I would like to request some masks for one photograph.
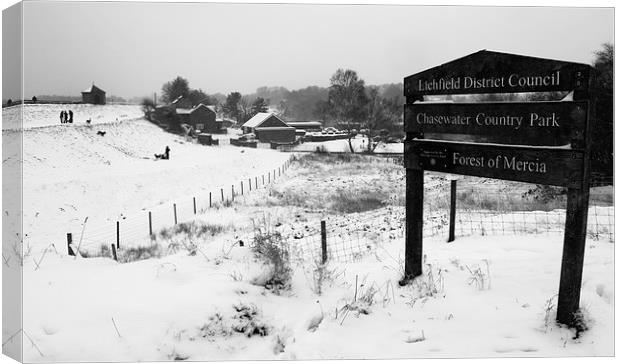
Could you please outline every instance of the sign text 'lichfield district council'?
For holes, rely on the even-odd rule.
[[[557,318],[560,323],[573,325],[578,312],[589,195],[589,164],[592,111],[588,92],[589,88],[590,66],[583,64],[494,52],[484,50],[405,78],[404,85],[406,100],[404,114],[406,138],[405,145],[405,166],[407,170],[407,245],[404,283],[422,273],[422,237],[423,219],[422,212],[424,176],[425,170],[567,187],[567,210]],[[502,93],[528,93],[533,92],[566,92],[566,97],[560,101],[455,103],[449,100],[438,102],[424,102],[424,96]]]

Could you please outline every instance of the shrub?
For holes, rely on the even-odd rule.
[[[164,239],[169,239],[175,235],[186,234],[189,239],[200,238],[206,235],[213,236],[221,233],[225,231],[228,227],[218,224],[213,224],[197,221],[190,221],[192,222],[180,223],[168,228],[163,228],[159,233],[159,238]]]
[[[143,246],[133,247],[121,249],[117,251],[118,259],[119,262],[124,263],[150,259],[153,258],[159,258],[163,255],[161,247],[159,244],[152,244],[148,246]]]
[[[262,320],[262,314],[255,305],[238,304],[233,306],[236,312],[232,319],[236,322],[232,326],[232,328],[235,332],[242,333],[248,337],[256,335],[263,336],[267,336],[271,328]]]
[[[280,233],[276,231],[270,231],[265,220],[262,226],[255,226],[254,231],[254,236],[252,249],[265,264],[269,267],[269,271],[263,277],[252,280],[254,284],[261,285],[268,289],[273,289],[276,294],[281,290],[286,290],[290,288],[290,284],[292,273],[292,269],[290,265],[290,255],[288,249],[283,243],[283,239]]]
[[[122,248],[117,250],[117,254],[118,262],[122,263],[126,263],[143,260],[154,258],[159,258],[163,256],[162,247],[158,244],[153,244],[146,246],[142,246]],[[91,258],[102,257],[113,258],[111,247],[110,245],[103,244],[98,251],[92,252],[80,250],[80,255],[85,258]]]

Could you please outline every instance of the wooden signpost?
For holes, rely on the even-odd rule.
[[[405,117],[406,217],[406,230],[405,275],[401,285],[422,274],[423,246],[423,199],[425,170],[567,187],[567,209],[557,313],[557,321],[575,327],[579,305],[586,232],[589,194],[589,163],[593,109],[589,100],[590,65],[494,52],[483,50],[459,59],[404,78],[406,104],[404,108]],[[543,102],[423,103],[425,95],[441,95],[503,93],[547,92],[572,91],[572,100]]]

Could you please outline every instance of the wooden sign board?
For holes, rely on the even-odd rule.
[[[591,67],[587,65],[484,50],[404,78],[405,110],[405,122],[406,211],[405,275],[401,285],[422,274],[423,252],[424,171],[426,170],[568,187],[565,232],[557,311],[557,322],[575,326],[579,305],[588,211],[589,187],[589,166],[592,120],[588,97]],[[467,104],[439,103],[419,103],[427,95],[539,92],[573,91],[574,102],[490,103]]]
[[[500,93],[536,92],[576,90],[580,91],[587,90],[590,69],[588,65],[496,52],[483,50],[467,56],[427,70],[405,78],[404,83],[405,96],[463,94]]]
[[[573,148],[583,148],[585,137],[586,122],[588,106],[587,102],[544,102],[522,103],[501,102],[477,104],[469,103],[416,103],[405,106],[404,115],[405,129],[406,133],[413,133],[416,137],[441,140],[544,146],[561,146],[571,144]]]
[[[405,168],[502,179],[507,180],[576,188],[581,188],[584,152],[579,151],[555,148],[537,148],[494,145],[487,145],[472,143],[463,143],[443,142],[424,140],[413,140],[405,143]]]

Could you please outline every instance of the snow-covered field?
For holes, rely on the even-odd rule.
[[[588,329],[575,339],[575,331],[554,324],[562,249],[562,233],[525,229],[518,234],[498,235],[489,232],[459,235],[454,243],[445,243],[444,229],[425,238],[425,274],[406,287],[399,287],[404,258],[402,168],[385,159],[334,157],[326,163],[312,157],[298,158],[273,181],[273,171],[284,164],[291,155],[266,149],[201,146],[165,132],[143,119],[91,125],[60,125],[24,130],[24,245],[31,248],[23,264],[25,362],[274,359],[516,357],[610,356],[614,354],[614,240],[587,238],[581,303]],[[171,221],[172,203],[177,203],[180,225],[170,230],[170,223],[156,226],[150,259],[136,260],[130,241],[122,240],[118,263],[104,250],[101,257],[70,257],[66,255],[65,234],[72,231],[75,242],[84,230],[84,254],[97,255],[101,242],[114,243],[115,221],[121,221],[121,236],[136,229],[145,236],[147,211],[154,211],[155,221]],[[272,269],[252,247],[257,227],[288,249],[291,273],[290,286],[266,283]],[[319,221],[327,221],[329,260],[324,268],[314,262],[320,247]],[[230,203],[215,202],[223,187],[229,200],[231,185],[240,187],[241,180],[260,184]],[[433,191],[447,191],[448,179],[433,175],[426,186]],[[510,212],[483,216],[499,228],[499,222],[511,219]],[[171,149],[170,161],[155,161],[152,153],[161,153],[167,144]],[[3,129],[3,143],[15,143],[17,132]],[[613,205],[597,209],[613,221]],[[198,199],[198,215],[191,212],[192,196]],[[10,257],[11,247],[5,240],[2,254]],[[208,192],[213,192],[214,208],[208,208]],[[15,163],[16,156],[3,156],[3,163]],[[17,259],[9,260],[12,270],[20,269]],[[500,192],[511,186],[497,185]],[[545,216],[540,210],[531,216]]]

